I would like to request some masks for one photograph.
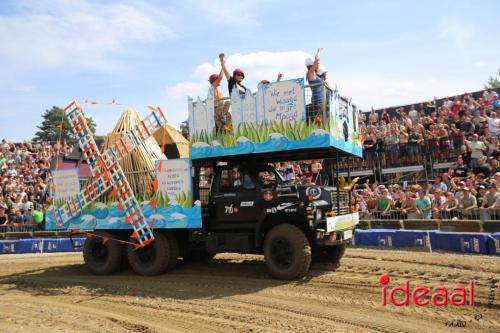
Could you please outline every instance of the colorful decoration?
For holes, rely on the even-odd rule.
[[[125,215],[125,222],[131,225],[133,230],[131,237],[136,239],[140,248],[154,241],[153,233],[129,184],[120,166],[119,161],[140,145],[158,128],[164,125],[166,121],[162,111],[158,110],[154,111],[134,128],[111,147],[101,154],[93,138],[93,134],[87,124],[81,107],[74,101],[64,109],[72,130],[78,141],[83,155],[90,167],[93,181],[77,194],[69,199],[65,205],[59,208],[53,208],[51,213],[55,223],[61,228],[71,219],[81,213],[81,211],[107,191],[112,189],[112,194],[118,197],[119,204]],[[91,218],[95,216],[87,215]]]

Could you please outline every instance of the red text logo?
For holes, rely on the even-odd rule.
[[[403,286],[396,286],[390,289],[384,287],[390,283],[390,275],[384,274],[379,277],[379,283],[384,286],[382,289],[382,305],[386,306],[388,302],[396,306],[407,306],[412,303],[418,306],[425,306],[430,303],[435,306],[447,306],[450,304],[453,306],[474,306],[474,281],[470,280],[467,286],[457,286],[449,290],[443,286],[436,286],[432,289],[424,286],[411,286],[410,281],[406,280]]]

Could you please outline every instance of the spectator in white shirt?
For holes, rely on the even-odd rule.
[[[471,151],[471,167],[475,169],[478,165],[478,160],[484,157],[484,153],[487,149],[487,148],[483,141],[479,141],[479,137],[476,133],[475,135],[474,133],[472,141],[466,141],[467,145],[470,147]]]

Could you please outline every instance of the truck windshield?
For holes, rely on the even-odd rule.
[[[264,188],[273,187],[278,186],[276,185],[281,184],[285,181],[284,180],[275,170],[269,167],[270,168],[266,167],[265,168],[261,168],[257,169],[257,178],[259,182]]]

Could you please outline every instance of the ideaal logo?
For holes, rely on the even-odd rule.
[[[388,302],[396,306],[407,306],[412,303],[418,306],[426,306],[430,303],[435,306],[447,306],[450,304],[454,306],[474,306],[474,281],[471,279],[466,287],[458,286],[455,287],[450,291],[443,286],[437,286],[432,289],[422,286],[411,287],[409,280],[405,280],[404,286],[396,286],[388,290],[387,287],[382,287],[382,305],[386,306]],[[390,280],[390,275],[384,274],[379,277],[379,283],[384,286],[389,284]],[[399,295],[403,296],[402,301],[399,296]],[[394,298],[398,295],[398,299]]]

